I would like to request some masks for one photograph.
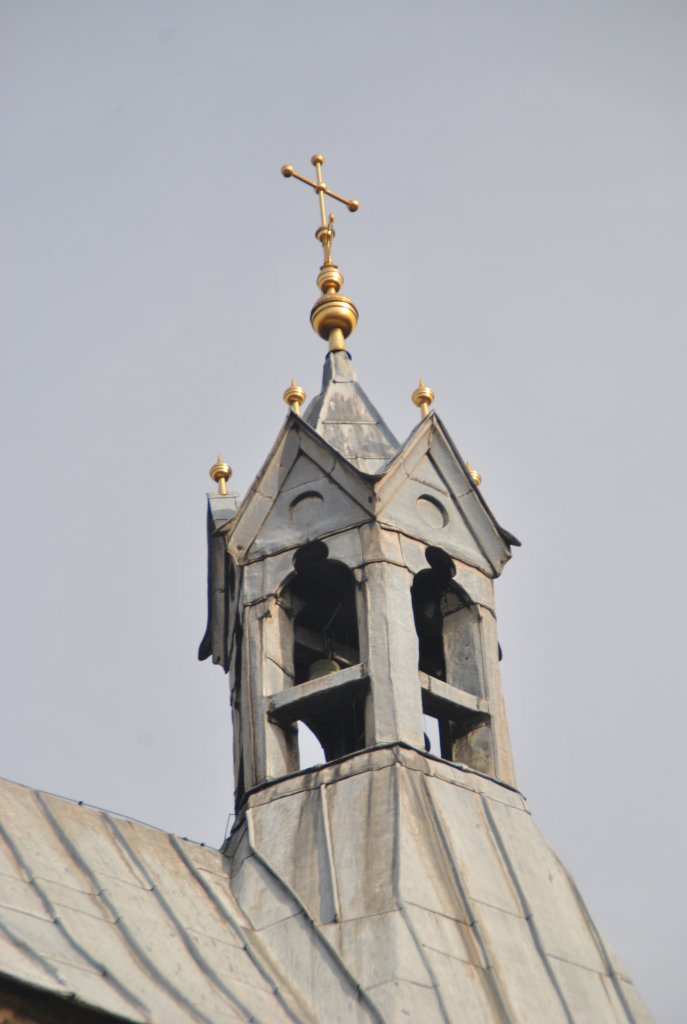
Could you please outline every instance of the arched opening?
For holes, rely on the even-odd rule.
[[[456,570],[452,560],[442,549],[429,547],[425,552],[430,568],[421,571],[415,576],[412,588],[412,602],[419,649],[419,670],[433,677],[445,681],[458,688],[479,697],[484,696],[480,624],[480,611],[463,588],[458,585],[453,578]]]
[[[485,698],[484,687],[480,623],[480,609],[454,580],[456,569],[452,560],[442,549],[429,547],[426,551],[429,568],[421,571],[415,576],[412,587],[412,602],[419,649],[419,671],[450,686],[432,688],[431,681],[424,681],[422,698],[426,750],[445,759],[464,763],[486,773],[492,768],[492,740],[489,714],[472,698]],[[456,698],[448,697],[455,687]]]
[[[294,686],[299,685],[359,664],[360,656],[355,577],[344,563],[329,558],[327,546],[319,541],[307,545],[299,550],[294,559],[295,573],[283,595],[293,620],[293,652]],[[363,693],[345,696],[334,691],[309,714],[302,716],[301,721],[314,735],[321,746],[327,761],[365,747],[365,697]]]
[[[294,679],[297,684],[358,663],[359,659],[359,644],[354,575],[351,570],[341,562],[329,559],[327,546],[321,542],[314,542],[301,549],[294,558],[295,575],[289,586],[294,617]]]
[[[415,624],[419,645],[419,670],[441,680],[447,680],[447,654],[445,640],[445,620],[462,607],[466,607],[471,603],[469,597],[453,580],[456,571],[452,560],[442,549],[429,547],[425,552],[430,568],[421,571],[415,576],[412,587],[412,602]]]

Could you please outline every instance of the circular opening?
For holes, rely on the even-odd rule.
[[[312,491],[301,494],[292,501],[289,508],[289,515],[291,520],[303,525],[308,525],[313,522],[320,515],[323,504],[323,498],[321,494],[315,491]]]
[[[429,495],[425,494],[418,497],[416,503],[419,515],[425,524],[435,529],[441,529],[445,527],[448,521],[448,514],[445,508],[437,499]]]

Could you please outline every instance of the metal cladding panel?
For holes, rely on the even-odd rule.
[[[349,1023],[416,1019],[435,1024],[651,1024],[649,1012],[597,932],[570,878],[540,837],[519,793],[483,776],[399,744],[389,744],[277,781],[250,794],[241,820],[223,853],[185,843],[157,830],[0,782],[0,974],[34,988],[138,1024],[220,1024],[237,1021]]]
[[[497,978],[504,1002],[508,1011],[508,1019],[519,1024],[570,1024],[570,1017],[552,978],[547,961],[541,955],[534,942],[527,921],[523,918],[485,904],[476,904],[477,922],[484,940],[489,963]],[[600,1016],[597,1024],[610,1022],[608,1018]]]
[[[302,486],[325,480],[327,476],[321,466],[311,460],[308,456],[301,454],[295,461],[286,478],[281,488],[282,493],[302,487]]]
[[[396,528],[426,544],[440,547],[454,557],[477,568],[490,577],[496,576],[507,559],[503,557],[504,548],[502,544],[500,560],[490,556],[490,548],[485,545],[480,537],[484,528],[472,519],[485,515],[480,509],[476,516],[466,514],[468,510],[462,503],[475,496],[465,495],[455,502],[447,492],[429,488],[426,484],[412,478],[407,479],[386,505],[378,512],[377,517],[380,524],[392,529]]]
[[[367,1023],[377,1019],[367,1001],[362,999],[359,990],[346,973],[342,971],[340,962],[334,954],[330,956],[302,913],[269,927],[260,932],[259,938],[278,960],[281,972],[288,978],[310,1011],[312,1020],[336,1024]]]
[[[465,923],[448,914],[445,906],[441,913],[417,906],[409,902],[406,908],[406,916],[417,942],[433,952],[441,953],[451,958],[467,963],[477,962],[482,966],[486,965],[476,952],[470,924]]]
[[[326,358],[321,392],[305,411],[304,418],[325,440],[359,470],[372,474],[380,472],[388,461],[397,453],[398,442],[360,385],[349,352],[329,352]]]
[[[251,934],[230,889],[226,860],[218,851],[200,850],[146,826],[116,820],[98,811],[44,795],[10,783],[0,782],[0,974],[92,1009],[115,1014],[124,1020],[162,1024],[216,1024],[252,1020],[276,1022],[302,1019],[287,1010],[288,980],[273,977],[272,970],[250,946]]]
[[[391,1023],[407,1021],[418,1022],[434,1021],[443,1022],[447,1020],[437,989],[431,986],[420,986],[410,982],[399,980],[394,980],[376,986],[369,990],[369,994],[383,1021]]]
[[[627,1017],[615,987],[607,976],[587,969],[576,964],[552,958],[551,963],[556,978],[574,1021],[586,1024],[594,1024],[599,1016],[599,1007],[604,1007],[608,1020],[618,1024],[626,1024]]]
[[[498,1006],[491,993],[485,969],[431,949],[431,969],[441,998],[447,1021],[451,1024],[492,1024],[503,1019]]]
[[[298,819],[320,851],[308,861],[316,872],[329,867],[339,908],[338,920],[323,922],[313,909],[313,929],[332,943],[342,964],[386,1021],[420,1018],[432,1022],[534,1024],[645,1024],[651,1019],[635,992],[617,972],[567,875],[541,838],[519,793],[490,779],[399,745],[388,745],[270,785],[249,797],[250,844],[256,855],[286,864],[283,882],[313,907],[311,879],[301,891],[288,856],[301,857],[302,849],[287,838]],[[560,957],[563,949],[597,964],[596,970]],[[557,955],[548,944],[548,925],[558,928]],[[548,902],[549,922],[538,922],[539,900]],[[304,820],[309,812],[327,823],[315,829]],[[253,917],[249,895],[241,902],[248,919]],[[318,785],[326,795],[318,805],[312,798]],[[277,960],[284,956],[275,945],[269,952]],[[530,862],[528,876],[520,862]],[[281,832],[280,819],[290,824]]]
[[[232,878],[232,889],[253,930],[260,931],[272,925],[301,913],[302,907],[289,888],[273,870],[266,870],[265,866],[253,855],[245,858]]]
[[[370,514],[329,477],[324,477],[314,485],[305,483],[300,488],[283,492],[277,497],[257,532],[255,538],[250,547],[250,558],[254,559],[303,544],[333,532],[370,520]]]
[[[608,966],[601,954],[594,932],[590,927],[587,913],[570,884],[568,875],[553,851],[543,842],[531,816],[494,802],[488,809],[493,829],[502,848],[516,886],[519,890],[524,909],[535,925],[539,939],[546,953],[598,972],[604,972]]]
[[[654,1020],[638,992],[634,987],[631,982],[621,980],[619,986],[623,999],[625,1005],[628,1009],[628,1019],[632,1020],[633,1024],[654,1024]]]
[[[64,982],[58,974],[57,965],[53,965],[42,959],[29,948],[24,949],[18,945],[14,936],[5,930],[4,919],[4,914],[0,911],[0,974],[7,976],[41,990],[58,994],[64,991]],[[0,882],[4,882],[4,878],[0,878]]]
[[[342,921],[395,909],[395,898],[392,884],[395,867],[395,827],[397,818],[396,805],[395,766],[343,779],[330,789],[327,795],[331,828],[331,847]]]
[[[500,859],[494,839],[487,828],[482,807],[480,794],[458,786],[445,785],[434,777],[426,781],[432,802],[432,813],[436,818],[439,827],[449,844],[451,862],[455,865],[469,899],[494,906],[511,914],[519,914],[521,910],[514,888]]]
[[[414,772],[398,773],[400,805],[398,834],[399,889],[408,902],[438,915],[450,914],[453,927],[459,927],[454,922],[470,923],[470,914],[456,887],[453,871],[442,842],[424,784],[424,776]]]
[[[427,987],[432,987],[432,978],[423,959],[421,948],[415,940],[411,929],[403,914],[397,910],[369,917],[344,922],[338,926],[340,935],[338,945],[342,958],[363,989],[369,989],[386,981],[402,980]]]
[[[255,843],[262,851],[269,850],[269,865],[295,890],[313,917],[323,923],[335,920],[338,914],[327,841],[322,789],[317,789],[298,794],[284,804],[278,801],[260,807],[259,812],[249,811],[252,832]],[[278,845],[272,842],[271,837],[278,834],[282,837]]]

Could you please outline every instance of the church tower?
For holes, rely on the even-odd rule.
[[[500,676],[494,584],[519,541],[496,521],[481,493],[479,475],[465,462],[432,406],[434,394],[422,381],[412,396],[422,418],[405,442],[400,445],[359,383],[346,342],[358,323],[358,309],[341,291],[344,279],[332,259],[333,218],[326,213],[326,196],[358,209],[322,182],[323,156],[315,155],[315,181],[285,165],[281,173],[310,185],[318,196],[323,259],[310,323],[327,345],[321,393],[308,405],[294,380],[284,394],[290,412],[263,466],[243,500],[226,490],[231,470],[220,458],[210,470],[219,492],[209,496],[209,618],[199,653],[229,672],[233,722],[236,823],[226,846],[234,894],[269,958],[310,992],[300,1020],[508,1022],[646,1022],[652,1018],[596,928],[570,877],[541,837],[516,785]],[[322,748],[322,763],[309,767],[302,762],[302,734],[310,732]]]

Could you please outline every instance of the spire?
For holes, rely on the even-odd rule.
[[[316,281],[322,293],[313,305],[310,318],[313,329],[319,336],[328,341],[330,351],[345,351],[345,340],[355,329],[358,319],[358,312],[352,301],[339,293],[344,281],[343,276],[332,260],[332,245],[335,235],[333,214],[326,216],[325,195],[345,204],[352,213],[359,209],[359,202],[355,199],[346,199],[328,188],[322,179],[323,154],[314,154],[310,160],[316,170],[316,182],[297,173],[291,165],[284,165],[281,170],[284,177],[293,177],[313,188],[318,196],[321,222],[315,234],[323,249],[323,261]]]
[[[311,426],[333,447],[358,469],[365,473],[376,474],[382,471],[387,463],[398,451],[398,442],[359,383],[349,352],[333,350],[327,354],[323,372],[322,390],[309,405],[303,418]]]
[[[359,200],[345,198],[327,187],[322,176],[323,154],[314,154],[310,160],[316,170],[316,181],[309,179],[296,172],[291,165],[284,165],[281,170],[284,177],[293,177],[314,189],[319,199],[320,224],[314,235],[323,248],[323,261],[317,279],[321,294],[312,307],[310,319],[314,331],[330,344],[325,362],[321,392],[310,404],[302,418],[358,469],[369,474],[379,473],[398,450],[397,441],[359,384],[344,341],[357,326],[358,312],[352,301],[340,293],[344,278],[332,259],[332,245],[335,235],[333,214],[326,215],[325,195],[340,202],[353,212],[359,209]],[[283,399],[299,414],[302,399],[294,398],[297,386],[293,380]]]

